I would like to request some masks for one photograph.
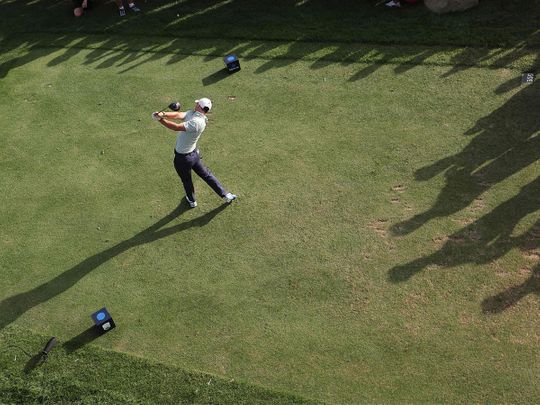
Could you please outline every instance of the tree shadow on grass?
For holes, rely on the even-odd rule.
[[[67,290],[92,271],[104,263],[134,247],[153,242],[193,227],[202,227],[209,223],[212,219],[226,208],[228,204],[223,204],[198,218],[163,229],[161,228],[176,218],[188,209],[184,200],[177,208],[156,223],[132,237],[86,259],[53,279],[30,290],[7,298],[0,302],[0,329],[13,322],[30,309],[51,299]]]
[[[3,9],[0,18],[0,45],[5,55],[17,50],[11,58],[0,64],[0,77],[5,77],[10,70],[64,49],[63,53],[50,62],[50,66],[65,62],[73,58],[84,49],[93,49],[85,61],[97,69],[123,66],[122,74],[144,64],[161,60],[169,64],[182,59],[187,55],[205,55],[204,63],[233,52],[242,59],[259,58],[268,59],[255,72],[260,73],[289,65],[300,59],[311,60],[313,70],[332,63],[350,64],[358,61],[368,64],[350,75],[349,82],[365,78],[387,63],[395,65],[396,74],[403,73],[417,65],[437,61],[437,55],[459,47],[473,47],[456,53],[448,64],[453,66],[446,76],[491,59],[493,67],[510,66],[540,44],[540,33],[532,22],[539,12],[525,0],[514,1],[510,6],[505,0],[493,0],[459,16],[441,18],[419,6],[393,14],[369,1],[345,0],[335,3],[319,0],[283,4],[267,0],[263,2],[186,0],[181,2],[141,2],[141,13],[119,18],[113,1],[99,1],[83,18],[77,19],[71,15],[71,3],[53,2],[42,0],[1,0]],[[512,22],[513,30],[493,32],[477,22],[478,17],[488,18],[487,27],[492,20]],[[515,49],[495,56],[489,49],[502,46]],[[275,48],[286,46],[287,50],[278,52],[279,57],[271,56]],[[500,3],[506,6],[505,12],[500,12]],[[447,24],[455,18],[460,24]],[[510,20],[512,12],[519,16]],[[203,38],[199,29],[205,27]],[[415,35],[404,35],[406,31]]]

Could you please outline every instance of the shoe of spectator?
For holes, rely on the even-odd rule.
[[[126,15],[126,12],[124,8],[120,8],[119,10],[119,14],[121,18],[122,17]]]
[[[392,0],[386,3],[385,4],[386,7],[395,8],[401,7],[400,1],[398,0]]]

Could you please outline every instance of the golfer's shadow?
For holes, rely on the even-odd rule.
[[[228,204],[224,204],[201,216],[165,229],[160,229],[187,210],[187,205],[184,200],[177,208],[156,223],[132,237],[88,258],[49,281],[30,290],[7,298],[0,302],[0,330],[17,319],[29,310],[38,305],[45,302],[69,289],[90,272],[109,260],[134,247],[155,241],[193,227],[201,227],[206,225],[218,214],[226,208]]]

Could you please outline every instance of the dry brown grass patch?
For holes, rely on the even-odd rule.
[[[387,237],[388,233],[387,230],[388,220],[384,219],[379,219],[372,222],[368,225],[368,227],[374,230],[379,236],[383,237]]]

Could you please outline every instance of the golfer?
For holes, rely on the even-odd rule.
[[[186,195],[186,199],[192,209],[197,206],[191,172],[192,170],[200,177],[222,198],[228,203],[232,202],[237,196],[226,191],[214,175],[202,163],[199,151],[197,147],[197,142],[205,129],[208,119],[206,115],[212,107],[212,101],[206,97],[195,101],[195,109],[184,112],[156,112],[152,113],[152,117],[157,120],[164,126],[174,131],[177,131],[177,135],[175,148],[174,167],[183,184]],[[170,119],[183,120],[182,124],[170,120]]]

